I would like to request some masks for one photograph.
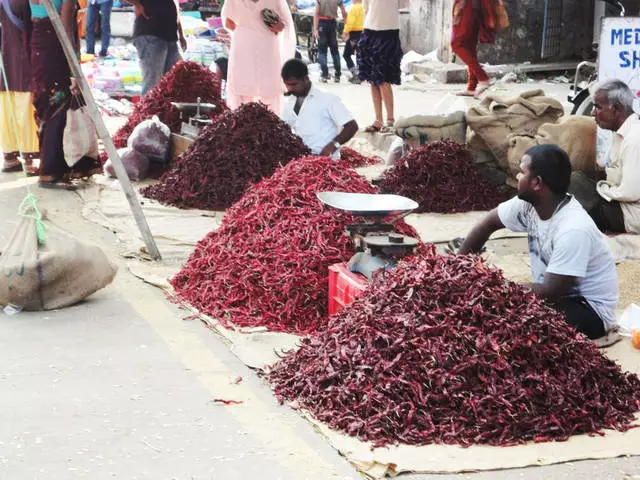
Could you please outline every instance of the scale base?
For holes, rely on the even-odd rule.
[[[394,259],[376,256],[373,256],[368,249],[364,251],[356,253],[348,262],[348,267],[351,272],[361,273],[363,275],[370,281],[372,281],[374,272],[381,269],[390,269],[395,267],[397,263]]]

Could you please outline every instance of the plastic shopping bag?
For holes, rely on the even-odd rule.
[[[168,126],[162,123],[157,116],[153,116],[152,119],[145,120],[137,125],[131,134],[127,142],[127,146],[146,156],[150,160],[154,162],[162,163],[167,161],[170,148],[170,138],[171,132]]]
[[[76,96],[71,100],[71,105],[67,112],[67,120],[63,136],[63,148],[65,161],[70,168],[85,156],[92,158],[97,159],[99,155],[98,146],[98,140],[94,124],[83,101]]]

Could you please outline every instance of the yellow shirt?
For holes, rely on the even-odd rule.
[[[365,16],[364,9],[362,4],[353,4],[351,8],[348,13],[344,29],[344,32],[347,33],[354,31],[363,31],[364,27]]]

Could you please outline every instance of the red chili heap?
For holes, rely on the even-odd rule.
[[[175,166],[161,177],[159,183],[142,190],[143,196],[183,208],[194,208],[215,210],[227,208],[239,200],[249,185],[271,175],[277,167],[310,152],[299,137],[293,134],[288,126],[261,104],[251,103],[243,105],[233,112],[229,111],[217,118],[215,122],[202,131],[187,152],[179,158]]]
[[[221,98],[221,84],[220,77],[197,63],[182,61],[175,65],[160,81],[153,89],[136,104],[133,113],[126,124],[114,135],[113,139],[117,148],[126,147],[127,140],[135,127],[144,120],[151,118],[155,115],[175,133],[179,132],[181,127],[180,113],[170,102],[184,102],[191,103],[196,102],[199,97],[202,103],[211,103],[218,106],[212,116],[218,115],[227,110],[226,104]]]
[[[399,160],[394,167],[385,172],[379,184],[381,191],[409,197],[420,204],[416,212],[451,213],[492,209],[505,199],[496,189],[487,183],[474,168],[469,151],[459,144],[450,140],[433,142],[413,150]]]
[[[290,400],[332,427],[379,446],[397,442],[418,445],[437,443],[468,445],[474,444],[511,445],[530,441],[564,440],[574,434],[599,432],[607,427],[625,431],[640,407],[640,381],[636,375],[622,373],[619,366],[602,355],[594,345],[568,325],[561,316],[521,286],[505,280],[499,270],[486,266],[478,256],[437,256],[432,252],[416,257],[384,275],[379,275],[365,295],[329,319],[327,327],[302,343],[302,348],[273,366],[269,377],[279,401]]]
[[[340,151],[341,157],[341,162],[344,162],[352,168],[358,168],[372,165],[381,164],[381,160],[378,158],[365,156],[353,149],[348,147],[342,147]]]
[[[357,217],[323,206],[315,196],[318,191],[336,191],[374,193],[375,189],[363,178],[356,173],[325,157],[308,157],[296,160],[277,170],[274,175],[249,188],[241,200],[229,209],[220,227],[201,241],[187,263],[171,282],[180,298],[224,323],[242,326],[265,326],[270,330],[304,334],[315,330],[327,315],[329,265],[347,260],[353,253],[351,241],[344,231],[346,226],[357,221]],[[412,233],[409,226],[402,224],[407,233]]]

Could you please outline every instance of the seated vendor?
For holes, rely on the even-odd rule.
[[[519,232],[527,232],[530,258],[534,283],[527,285],[536,295],[548,301],[551,307],[565,314],[567,322],[591,339],[602,338],[615,322],[614,310],[618,299],[618,281],[614,261],[603,236],[593,221],[575,198],[567,193],[571,176],[571,166],[567,152],[554,145],[539,145],[528,150],[521,160],[517,197],[503,203],[493,210],[472,229],[460,248],[459,253],[464,254],[480,251],[493,232],[503,228]]]
[[[598,85],[594,95],[594,113],[596,122],[601,128],[615,132],[608,155],[604,158],[606,177],[598,181],[588,178],[583,172],[574,172],[569,190],[589,213],[600,230],[617,233],[628,232],[640,233],[640,120],[633,110],[634,95],[626,84],[618,80],[611,80]]]
[[[358,132],[358,124],[337,95],[323,91],[313,86],[309,78],[308,68],[301,60],[291,59],[285,63],[282,69],[282,77],[287,89],[286,96],[290,97],[284,107],[282,118],[312,151],[316,155],[329,156],[335,160],[340,159],[340,147],[351,139]]]

